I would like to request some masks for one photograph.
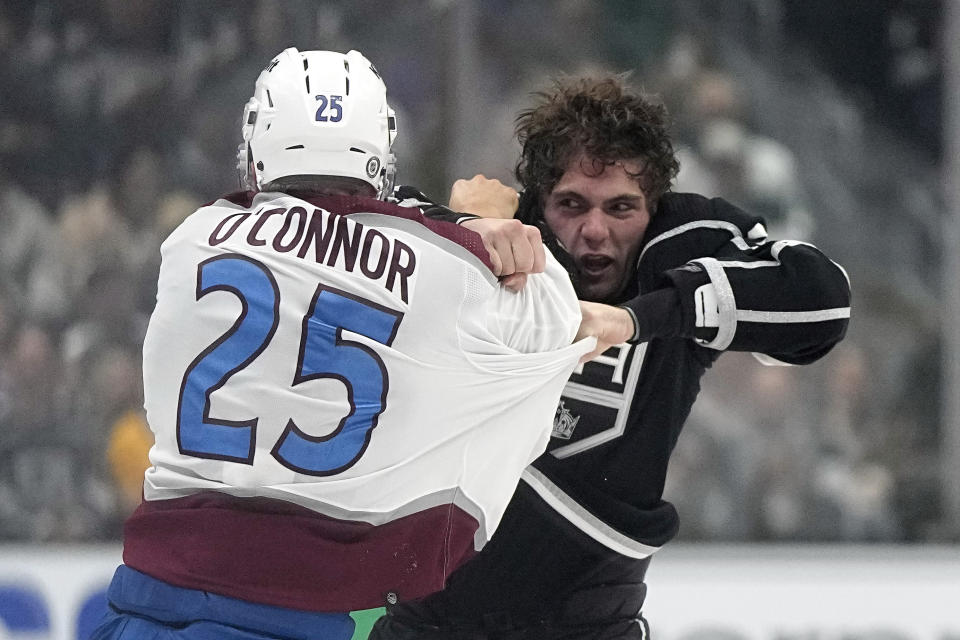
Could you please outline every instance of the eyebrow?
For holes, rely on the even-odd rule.
[[[641,194],[634,194],[624,193],[608,198],[602,202],[606,205],[624,201],[634,202],[643,200],[645,197]],[[556,191],[550,197],[555,198],[574,197],[583,200],[588,199],[575,189],[564,189],[566,190]]]
[[[609,204],[621,201],[640,201],[645,199],[644,195],[638,194],[620,194],[622,195],[615,196],[604,201],[606,205]]]

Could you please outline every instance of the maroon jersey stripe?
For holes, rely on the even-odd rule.
[[[442,588],[450,572],[474,555],[474,534],[479,527],[476,519],[453,505],[440,505],[379,526],[330,518],[285,501],[266,498],[238,498],[217,492],[205,492],[189,497],[143,503],[125,524],[124,564],[173,585],[212,592],[252,602],[311,611],[340,612],[384,606],[389,592],[404,600],[421,597]]]

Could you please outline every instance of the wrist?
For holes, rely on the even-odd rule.
[[[456,224],[460,225],[472,230],[479,231],[476,224],[471,224],[478,220],[483,220],[483,218],[474,214],[462,213],[458,215],[462,216],[456,220]]]
[[[673,287],[666,287],[639,296],[622,304],[621,307],[632,313],[635,331],[630,342],[635,343],[645,342],[655,338],[690,337],[685,334],[682,319],[682,311],[678,291]]]
[[[456,219],[452,220],[455,224],[469,228],[472,226],[467,223],[473,222],[471,221],[482,219],[481,217],[474,214],[466,213],[459,213],[458,211]]]
[[[621,318],[625,335],[629,336],[625,341],[632,344],[638,342],[640,337],[639,322],[635,312],[630,307],[624,306],[619,306],[616,308],[625,313],[620,313]]]

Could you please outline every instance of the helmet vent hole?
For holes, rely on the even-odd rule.
[[[349,96],[350,90],[350,84],[349,77],[348,75],[345,79],[345,93],[348,97]]]
[[[268,100],[269,107],[273,108],[274,107],[274,103],[273,103],[270,91],[267,88],[266,92]]]
[[[345,59],[344,59],[343,63],[346,72],[349,73],[349,64],[347,60]]]
[[[310,91],[310,82],[309,75],[306,75],[305,77],[306,91],[309,95]]]
[[[304,149],[304,145],[300,144],[301,145],[295,145],[287,147],[286,146],[286,150]]]
[[[349,150],[353,152],[355,152],[365,154],[366,152],[361,149],[355,147],[351,147]]]
[[[303,67],[305,71],[308,69],[308,60],[306,56],[303,56]]]

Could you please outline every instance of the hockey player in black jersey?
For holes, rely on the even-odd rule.
[[[561,81],[518,118],[517,133],[523,148],[516,175],[524,190],[518,217],[541,226],[545,241],[565,250],[584,311],[620,319],[624,342],[572,375],[557,409],[550,449],[527,469],[496,535],[480,554],[449,577],[446,589],[421,601],[390,607],[370,637],[380,640],[457,638],[479,640],[614,638],[646,638],[649,632],[641,611],[646,591],[644,576],[652,555],[678,532],[678,513],[662,496],[669,458],[700,387],[700,378],[724,350],[755,352],[764,363],[808,364],[823,356],[843,338],[849,318],[850,290],[844,270],[809,243],[768,239],[762,220],[721,199],[668,191],[679,167],[665,125],[665,110],[627,88],[619,76]],[[461,210],[455,189],[450,208]],[[463,216],[437,213],[456,220]]]

